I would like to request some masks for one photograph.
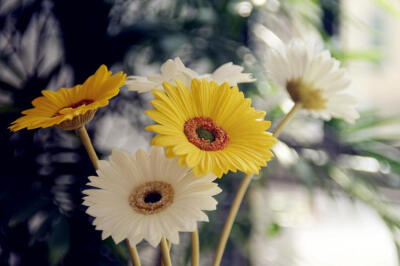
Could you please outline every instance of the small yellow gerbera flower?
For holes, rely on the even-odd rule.
[[[23,111],[24,115],[13,122],[9,129],[15,132],[24,128],[30,129],[43,128],[54,126],[62,129],[69,130],[76,129],[88,123],[93,117],[97,109],[107,105],[110,99],[119,93],[119,88],[125,84],[126,78],[126,74],[120,72],[114,75],[109,71],[105,65],[101,65],[95,74],[91,76],[82,84],[77,85],[71,88],[62,88],[57,91],[42,90],[43,96],[37,98],[32,101],[33,108]]]
[[[193,79],[190,90],[181,81],[176,81],[177,87],[164,81],[163,85],[165,92],[158,90],[152,90],[156,99],[150,102],[156,109],[145,111],[157,124],[146,127],[146,130],[159,133],[152,141],[153,145],[166,146],[166,153],[168,157],[178,156],[180,165],[186,165],[192,168],[196,176],[213,173],[219,177],[230,170],[235,172],[240,170],[248,174],[258,172],[261,166],[266,166],[266,163],[273,155],[269,149],[275,144],[276,140],[267,130],[271,123],[263,119],[266,113],[261,111],[257,111],[251,107],[251,100],[244,98],[244,94],[238,90],[238,87],[232,87],[227,83],[220,85],[213,81]]]

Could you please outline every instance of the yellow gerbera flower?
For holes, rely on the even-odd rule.
[[[119,88],[125,84],[126,78],[126,74],[120,72],[114,75],[109,71],[105,65],[101,65],[95,74],[91,76],[82,84],[77,85],[71,88],[62,88],[57,91],[42,90],[43,96],[37,98],[32,101],[33,108],[23,111],[24,115],[13,122],[9,129],[15,132],[24,128],[30,129],[43,128],[54,126],[67,130],[77,129],[90,121],[99,107],[106,106],[111,98],[115,96],[119,93]]]
[[[186,165],[192,168],[196,176],[213,173],[219,177],[230,170],[235,172],[240,170],[248,174],[258,172],[261,166],[266,166],[266,161],[270,160],[273,155],[269,149],[275,144],[276,140],[267,130],[270,126],[270,121],[262,120],[266,113],[252,108],[250,99],[244,98],[244,94],[238,90],[238,87],[232,87],[227,83],[220,85],[213,81],[193,79],[190,90],[181,81],[176,81],[177,87],[164,81],[163,85],[165,92],[158,90],[152,90],[155,98],[151,103],[155,109],[146,111],[149,116],[159,124],[147,126],[146,130],[159,133],[152,141],[153,145],[166,146],[166,153],[168,157],[178,156],[180,165]]]

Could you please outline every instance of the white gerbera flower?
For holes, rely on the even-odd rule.
[[[204,78],[215,81],[220,84],[227,82],[232,86],[237,86],[238,83],[247,83],[255,81],[255,80],[250,73],[242,73],[244,69],[243,67],[236,65],[230,62],[223,65],[218,68],[211,74],[200,75],[184,65],[180,58],[176,57],[174,60],[170,59],[165,62],[161,67],[161,75],[156,75],[147,77],[137,76],[128,76],[128,80],[126,83],[129,90],[136,91],[140,93],[151,91],[153,89],[158,89],[163,90],[162,83],[165,82],[175,83],[175,80],[181,80],[186,86],[190,86],[192,79],[197,78],[201,79]]]
[[[179,166],[176,158],[172,159],[166,158],[163,148],[159,147],[152,147],[148,153],[143,150],[138,150],[134,156],[118,150],[113,151],[108,161],[99,161],[98,176],[91,176],[88,185],[96,188],[83,191],[85,195],[83,204],[89,207],[86,212],[95,218],[93,223],[97,230],[102,230],[102,239],[112,236],[116,244],[127,238],[131,244],[135,245],[145,239],[153,246],[159,245],[163,235],[174,244],[179,243],[179,232],[191,232],[197,229],[197,221],[209,221],[203,210],[216,210],[217,201],[212,197],[222,191],[213,181],[216,177],[212,175],[206,175],[200,178],[194,176],[190,168]]]
[[[328,50],[320,51],[315,44],[305,42],[299,39],[291,40],[288,44],[284,44],[280,39],[275,36],[274,40],[277,44],[269,51],[269,69],[270,77],[279,85],[286,88],[293,101],[297,103],[301,103],[301,107],[309,111],[313,117],[329,120],[333,117],[342,118],[348,122],[352,122],[360,116],[355,108],[357,102],[353,96],[349,95],[346,91],[350,83],[346,70],[340,67],[340,62],[332,57]]]

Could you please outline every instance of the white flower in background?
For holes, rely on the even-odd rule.
[[[279,10],[280,6],[280,2],[277,0],[252,0],[252,4],[256,6],[262,7],[266,9],[268,11],[272,12],[276,12]]]
[[[236,65],[230,62],[223,65],[218,68],[211,74],[200,75],[184,65],[180,58],[176,57],[174,60],[170,59],[165,62],[161,67],[161,74],[147,77],[137,76],[128,76],[128,80],[126,83],[129,90],[136,91],[140,93],[151,91],[153,89],[158,89],[163,90],[162,83],[165,82],[175,83],[175,80],[181,80],[186,86],[190,86],[192,79],[197,78],[206,78],[210,80],[213,80],[221,84],[227,82],[232,86],[237,86],[238,83],[246,83],[255,81],[255,80],[250,73],[241,73],[244,69],[243,67]]]
[[[332,57],[328,50],[321,51],[316,43],[308,43],[300,39],[294,39],[285,45],[277,36],[271,38],[273,44],[269,52],[268,69],[270,78],[279,85],[285,88],[294,102],[301,103],[301,107],[310,112],[313,117],[329,120],[333,117],[341,118],[348,122],[353,122],[360,116],[355,108],[357,101],[353,96],[349,95],[346,91],[350,83],[346,70],[340,67],[340,62]],[[270,32],[271,36],[274,33]]]
[[[180,80],[186,84],[190,84],[192,79],[199,76],[196,72],[186,67],[185,67],[183,63],[179,57],[173,59],[175,60],[170,59],[165,62],[161,67],[161,75],[156,75],[147,77],[137,76],[128,76],[128,80],[126,84],[129,90],[136,91],[140,93],[151,91],[153,88],[162,89],[162,83],[166,81],[167,82],[174,83],[176,79]]]
[[[135,245],[145,239],[153,246],[159,245],[163,235],[174,244],[179,244],[179,232],[191,232],[197,229],[197,221],[209,221],[203,210],[216,210],[217,201],[212,197],[222,191],[213,181],[216,177],[212,175],[206,175],[200,178],[194,176],[191,170],[186,167],[180,167],[176,158],[172,159],[166,158],[164,149],[160,147],[151,147],[149,152],[139,149],[134,156],[120,150],[113,150],[108,161],[99,161],[98,176],[91,176],[88,185],[96,188],[83,191],[85,195],[83,205],[88,206],[87,213],[95,218],[93,223],[97,230],[102,230],[102,239],[112,236],[116,244],[127,238],[131,244]]]
[[[224,64],[218,68],[211,74],[207,74],[199,78],[206,78],[210,80],[213,80],[220,84],[227,82],[232,86],[237,86],[238,83],[247,83],[255,81],[251,73],[242,73],[244,69],[242,66],[236,65],[235,65],[231,62]]]

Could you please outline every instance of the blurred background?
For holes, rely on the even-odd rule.
[[[275,127],[292,105],[284,91],[270,83],[267,78],[268,63],[266,59],[265,28],[269,28],[285,41],[295,37],[320,39],[349,70],[352,80],[351,92],[360,99],[361,118],[353,125],[336,119],[329,122],[316,121],[299,113],[285,130],[274,150],[276,157],[254,180],[241,208],[221,265],[299,266],[397,266],[399,261],[400,195],[400,84],[400,2],[396,0],[217,0],[213,1],[193,0],[77,0],[61,1],[39,0],[0,0],[0,126],[1,167],[0,176],[0,265],[128,265],[129,254],[124,244],[115,245],[111,239],[103,241],[80,202],[87,178],[95,172],[75,132],[51,128],[11,133],[7,128],[43,89],[55,90],[81,83],[103,63],[113,70],[136,75],[156,74],[167,59],[179,56],[187,66],[201,73],[210,73],[220,65],[230,61],[243,66],[258,79],[255,83],[240,86],[257,108],[268,111],[267,117]],[[143,114],[152,95],[129,92],[124,88],[108,107],[100,109],[87,127],[101,158],[106,158],[114,147],[134,153],[138,147],[147,147],[152,136],[143,128],[152,122]],[[209,213],[210,223],[200,223],[201,265],[210,265],[222,226],[237,188],[243,175],[231,174],[217,181],[224,190],[218,197],[218,211]],[[181,234],[181,244],[171,248],[174,265],[189,265],[190,257],[189,246],[190,234]],[[144,265],[159,265],[159,251],[142,242],[138,247]]]

